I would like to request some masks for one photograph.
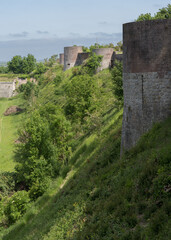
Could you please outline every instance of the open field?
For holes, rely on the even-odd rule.
[[[8,116],[4,116],[3,114],[8,107],[15,105],[20,105],[21,100],[18,96],[14,98],[8,99],[1,98],[0,101],[0,172],[7,171],[12,171],[14,168],[13,156],[14,146],[14,142],[17,137],[17,129],[21,121],[22,115],[22,114]]]

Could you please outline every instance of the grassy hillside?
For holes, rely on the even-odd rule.
[[[169,239],[170,234],[169,211],[170,206],[169,197],[170,188],[169,169],[169,162],[171,155],[170,142],[171,144],[171,118],[161,124],[156,124],[152,130],[144,136],[136,147],[125,155],[121,160],[119,157],[120,145],[121,113],[113,111],[106,116],[105,124],[101,129],[100,136],[95,134],[89,136],[82,141],[74,153],[72,160],[74,165],[64,181],[60,178],[58,178],[44,196],[40,197],[23,218],[16,224],[5,231],[2,239],[31,240],[44,239],[48,240],[71,239],[130,239]]]
[[[87,111],[85,117],[73,122],[72,118],[79,115],[67,115],[72,124],[73,132],[71,144],[72,148],[72,152],[67,165],[62,168],[58,177],[54,178],[46,192],[34,202],[31,202],[25,215],[7,229],[2,228],[3,222],[1,224],[0,239],[5,240],[110,240],[127,240],[132,239],[141,240],[169,240],[171,235],[170,216],[170,186],[171,182],[170,175],[171,143],[171,120],[169,117],[165,122],[155,124],[152,130],[143,136],[135,148],[128,152],[121,158],[120,157],[121,123],[122,125],[122,109],[118,106],[112,91],[113,86],[110,71],[105,70],[92,77],[94,91],[90,98],[93,104]],[[66,95],[67,90],[73,90],[72,83],[79,92],[78,79],[84,91],[91,86],[84,86],[81,77],[74,79],[72,71],[62,72],[61,68],[57,66],[47,71],[41,78],[42,83],[40,87],[38,96],[29,100],[28,115],[49,103],[53,103],[65,110],[65,106],[71,106],[73,99],[78,108],[84,104],[84,101],[77,103],[74,98],[76,94]],[[85,81],[91,84],[89,77],[86,76]]]
[[[13,153],[14,147],[14,142],[17,138],[17,128],[19,127],[22,116],[22,114],[21,114],[6,116],[3,115],[7,108],[14,105],[19,106],[22,104],[23,100],[22,100],[18,97],[13,97],[15,98],[8,99],[2,98],[4,99],[0,99],[0,172],[9,171],[15,170],[14,169]]]

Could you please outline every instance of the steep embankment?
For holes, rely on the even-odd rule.
[[[23,100],[22,100],[18,97],[13,97],[15,98],[8,99],[2,98],[4,99],[0,99],[0,172],[8,171],[12,171],[14,170],[13,153],[14,147],[14,143],[17,138],[17,128],[19,127],[22,116],[22,114],[14,114],[7,116],[3,115],[7,108],[14,105],[19,106],[22,104]]]
[[[169,221],[169,209],[170,205],[169,201],[170,187],[169,162],[171,157],[171,151],[170,147],[171,139],[171,118],[163,123],[155,125],[152,131],[146,134],[135,148],[129,152],[121,159],[119,158],[120,144],[121,117],[122,113],[114,110],[104,116],[104,124],[98,134],[93,134],[88,137],[84,138],[80,141],[72,158],[73,168],[61,185],[63,179],[60,178],[55,181],[48,192],[41,197],[32,206],[23,219],[6,231],[1,239],[6,240],[33,240],[42,239],[46,240],[73,239],[94,239],[98,240],[117,239],[169,239],[170,234]]]

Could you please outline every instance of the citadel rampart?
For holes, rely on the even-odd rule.
[[[88,58],[90,55],[90,53],[82,52],[84,53],[78,53],[76,61],[75,66],[81,66],[79,65],[83,64],[83,63],[87,58],[88,60]]]
[[[111,63],[111,67],[113,68],[115,64],[115,62],[116,60],[120,62],[123,62],[123,54],[116,54],[114,51],[112,56]]]
[[[114,48],[101,48],[97,49],[93,49],[93,51],[96,55],[100,55],[104,57],[103,58],[101,62],[101,66],[99,67],[97,71],[100,71],[107,68],[111,67],[111,62],[114,50],[112,49]]]
[[[123,78],[124,100],[124,108],[122,132],[122,138],[121,151],[126,150],[134,146],[142,134],[149,130],[155,122],[161,121],[170,115],[171,115],[171,19],[166,20],[160,20],[137,22],[125,24],[123,26]]]
[[[59,57],[59,63],[62,65],[64,65],[64,54],[60,54]]]
[[[12,96],[13,96],[13,94],[15,90],[15,83],[13,82],[0,82],[0,98],[8,98]]]
[[[64,47],[64,71],[69,69],[75,66],[75,65],[77,58],[78,53],[82,53],[83,49],[82,51],[82,46],[75,46],[71,47]]]

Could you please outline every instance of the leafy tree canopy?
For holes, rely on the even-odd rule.
[[[170,19],[171,17],[171,4],[168,4],[168,6],[161,9],[159,9],[159,11],[155,14],[153,15],[155,16],[151,16],[151,13],[142,14],[138,17],[136,21],[143,21],[148,20],[163,19]]]
[[[14,72],[12,73],[18,74],[22,73],[27,74],[31,73],[36,67],[36,60],[34,56],[30,54],[28,54],[27,57],[23,57],[22,59],[22,57],[18,55],[13,57],[11,61],[8,62],[8,67],[9,71]]]

